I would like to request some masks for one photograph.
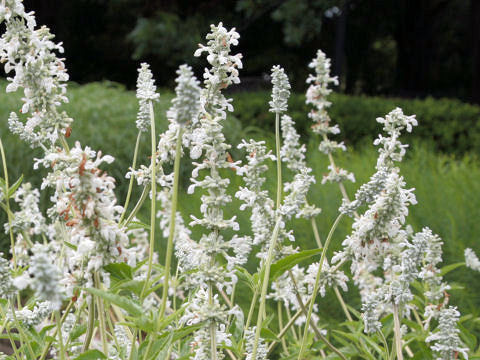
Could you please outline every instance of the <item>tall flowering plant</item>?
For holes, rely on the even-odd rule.
[[[275,147],[270,150],[265,141],[245,138],[236,147],[245,153],[245,160],[232,160],[223,127],[234,107],[224,90],[240,82],[242,54],[232,54],[240,35],[222,24],[212,25],[205,45],[200,45],[194,56],[206,55],[207,64],[201,84],[188,64],[178,67],[174,99],[164,118],[168,128],[157,137],[153,110],[160,97],[148,63],[139,66],[136,96],[140,106],[135,120],[138,131],[131,168],[125,170],[129,185],[126,199],[121,204],[115,194],[115,181],[106,171],[115,158],[80,143],[68,144],[74,121],[59,107],[67,101],[67,73],[63,59],[57,56],[64,51],[46,27],[37,27],[33,13],[25,11],[21,0],[0,0],[0,20],[6,29],[0,40],[0,58],[9,77],[6,92],[23,90],[22,109],[8,118],[10,132],[43,152],[32,164],[47,171],[39,190],[21,178],[11,183],[1,141],[0,207],[8,214],[3,229],[10,242],[10,254],[0,255],[0,334],[9,341],[10,354],[0,354],[0,359],[193,359],[197,360],[336,359],[401,359],[405,358],[454,359],[479,355],[462,325],[459,309],[452,305],[444,275],[459,264],[442,269],[442,240],[427,227],[416,233],[408,224],[409,207],[416,204],[414,189],[409,188],[398,167],[408,147],[399,140],[404,130],[411,132],[418,121],[398,108],[378,120],[384,131],[373,143],[380,148],[375,174],[350,197],[343,182],[355,180],[354,174],[336,165],[334,151],[347,150],[343,143],[332,139],[341,132],[328,116],[330,85],[339,81],[330,75],[330,61],[320,49],[310,64],[306,101],[311,107],[312,131],[320,137],[319,150],[328,157],[328,173],[319,181],[338,183],[342,205],[330,229],[317,229],[316,218],[322,214],[309,190],[317,184],[306,149],[287,110],[291,87],[286,70],[277,64],[271,68],[272,98],[269,103],[275,128]],[[185,161],[194,165],[184,198],[199,192],[201,203],[197,213],[186,214],[179,211],[180,173]],[[296,241],[297,218],[309,221],[314,249],[300,249]],[[345,315],[329,322],[322,311],[323,299],[331,290]],[[149,133],[151,149],[149,164],[138,164],[139,143]],[[352,234],[340,240],[335,231],[344,217],[353,217]],[[465,249],[466,266],[479,271],[480,262],[472,249]],[[360,293],[361,306],[354,308],[349,304],[347,291]],[[243,224],[228,213],[248,212],[249,223]],[[266,187],[270,167],[275,170],[276,189]],[[329,246],[336,240],[343,249],[333,255]],[[40,194],[50,189],[48,204],[40,203]],[[134,185],[143,191],[137,200],[132,194]],[[164,247],[164,259],[156,250]],[[145,213],[149,221],[138,220]]]

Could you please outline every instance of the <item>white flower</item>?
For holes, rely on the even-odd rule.
[[[7,298],[11,296],[15,293],[15,287],[12,281],[12,278],[8,261],[3,257],[3,253],[0,253],[0,298]]]
[[[464,253],[465,257],[466,266],[476,271],[480,271],[480,261],[473,250],[469,248],[466,248]]]
[[[56,237],[56,241],[66,240],[77,248],[65,247],[64,266],[71,272],[77,284],[91,284],[93,271],[99,271],[103,273],[103,266],[115,261],[124,260],[127,253],[123,254],[123,250],[128,246],[128,238],[123,229],[117,223],[123,208],[117,205],[114,191],[115,187],[114,179],[99,168],[103,163],[109,163],[113,162],[113,157],[92,151],[88,146],[83,149],[78,141],[67,154],[66,150],[53,149],[47,152],[44,158],[37,160],[35,166],[53,167],[43,182],[42,187],[50,186],[56,190],[52,198],[54,205],[48,212],[51,217],[65,223],[66,231],[59,231]],[[74,284],[68,281],[69,292]]]
[[[246,360],[268,360],[267,356],[268,354],[268,349],[267,345],[261,337],[258,342],[257,347],[255,359],[252,356],[255,338],[256,328],[255,326],[245,330],[245,336],[246,342],[245,346],[246,354]]]
[[[234,28],[228,31],[221,22],[216,26],[211,24],[211,32],[205,37],[208,41],[206,46],[199,44],[199,49],[195,51],[194,56],[199,56],[204,52],[208,53],[207,60],[211,67],[210,69],[205,69],[204,75],[204,79],[205,88],[202,92],[202,96],[201,100],[203,109],[213,117],[219,116],[225,120],[226,114],[225,110],[233,111],[233,106],[230,104],[231,100],[226,100],[221,91],[231,85],[240,83],[239,74],[238,69],[242,68],[242,54],[230,55],[231,47],[238,45],[238,41],[239,35]]]
[[[331,165],[328,166],[329,172],[328,174],[323,176],[322,181],[321,183],[324,184],[328,182],[337,183],[343,182],[347,180],[352,181],[350,182],[355,182],[355,178],[354,174],[344,169],[336,167],[335,168]]]
[[[435,360],[449,360],[458,358],[460,353],[464,359],[468,359],[468,348],[462,347],[464,345],[461,341],[459,335],[460,331],[457,327],[457,323],[459,319],[460,314],[455,307],[449,306],[448,308],[444,308],[440,311],[439,318],[439,322],[437,330],[428,336],[425,341],[434,343],[430,346],[437,356]]]
[[[271,77],[273,86],[272,93],[272,99],[269,103],[270,107],[270,111],[276,113],[282,113],[286,111],[288,107],[287,103],[290,95],[290,91],[289,91],[291,87],[289,83],[288,78],[283,69],[278,64],[272,67],[271,73]]]
[[[281,160],[286,163],[289,169],[295,172],[299,171],[306,166],[305,156],[306,148],[304,144],[300,144],[300,137],[295,128],[294,123],[291,117],[287,115],[283,115],[281,119],[282,140],[282,144],[280,152]]]
[[[34,290],[37,297],[42,300],[48,300],[54,310],[59,310],[64,299],[64,295],[59,286],[59,282],[61,278],[60,272],[57,266],[54,265],[54,261],[49,253],[47,246],[38,244],[35,244],[32,250],[33,254],[31,258],[31,262],[28,271],[33,280],[30,284],[30,287]]]
[[[326,109],[332,104],[327,100],[327,96],[333,91],[329,87],[330,84],[338,85],[338,78],[330,76],[330,61],[322,51],[318,49],[317,53],[317,57],[308,65],[315,70],[315,75],[309,75],[306,82],[310,84],[306,94],[306,103],[311,104],[316,108],[309,113],[309,117],[313,120],[314,124],[312,127],[313,131],[321,135],[334,134],[338,134],[340,131],[338,126],[330,126],[330,118]]]
[[[52,41],[53,36],[45,26],[35,30],[36,23],[32,13],[25,13],[22,3],[17,0],[0,4],[0,21],[5,22],[6,30],[0,40],[0,59],[7,74],[14,72],[14,76],[6,78],[10,83],[7,87],[7,92],[12,92],[20,88],[24,89],[23,105],[20,112],[26,116],[25,122],[20,121],[18,115],[10,115],[9,122],[9,127],[11,131],[19,136],[33,147],[43,144],[55,144],[60,134],[66,134],[67,129],[73,120],[64,112],[59,112],[58,107],[69,101],[66,95],[66,83],[69,79],[63,59],[57,57],[56,52],[63,53],[61,42],[57,44]]]
[[[180,124],[184,124],[188,122],[196,123],[197,122],[201,104],[200,101],[200,94],[201,90],[199,86],[199,82],[194,75],[190,66],[184,64],[180,66],[176,73],[178,76],[176,79],[177,85],[175,89],[176,93],[176,97],[172,101],[173,106],[167,113],[167,117],[175,121]]]
[[[17,233],[24,231],[30,236],[42,234],[46,232],[46,225],[45,220],[39,208],[39,202],[40,194],[38,189],[32,189],[31,183],[26,183],[16,190],[14,199],[21,209],[14,213],[12,224],[12,230]],[[4,229],[8,232],[9,227],[7,222]]]
[[[33,309],[29,308],[30,307],[25,307],[21,310],[15,311],[15,318],[21,323],[28,327],[37,325],[43,321],[53,310],[52,305],[49,301],[45,301],[34,305]],[[13,315],[10,311],[7,315],[7,317],[10,321],[14,321]]]
[[[374,142],[374,145],[383,145],[383,148],[379,148],[379,157],[377,163],[377,169],[384,167],[392,167],[394,162],[400,162],[405,154],[408,146],[401,143],[398,139],[402,130],[406,129],[408,133],[411,132],[413,127],[418,125],[415,115],[409,116],[404,115],[402,109],[398,108],[395,108],[383,118],[377,118],[377,122],[383,124],[383,129],[389,136],[384,138],[381,134]]]
[[[150,106],[152,101],[158,101],[160,95],[156,91],[156,87],[154,83],[154,79],[148,64],[143,62],[138,70],[139,76],[138,74],[136,96],[139,101],[139,110],[137,116],[136,124],[138,129],[143,132],[147,132],[150,127]]]

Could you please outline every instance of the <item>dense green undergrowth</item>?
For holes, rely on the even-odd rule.
[[[466,246],[479,251],[477,235],[480,231],[480,200],[477,195],[480,191],[480,164],[476,156],[465,155],[456,157],[439,153],[437,149],[448,150],[458,143],[459,153],[480,148],[480,142],[474,143],[473,139],[480,133],[480,124],[473,124],[480,113],[479,108],[451,100],[403,100],[357,97],[333,94],[330,114],[342,127],[340,138],[353,145],[347,153],[338,155],[338,164],[354,172],[357,180],[356,184],[346,184],[350,195],[373,174],[377,153],[368,138],[378,133],[375,118],[391,110],[396,106],[402,106],[407,114],[416,113],[420,124],[409,140],[412,144],[407,157],[400,167],[409,187],[414,187],[419,205],[412,207],[408,221],[418,232],[425,223],[444,240],[445,263],[463,262],[463,251]],[[135,94],[114,83],[91,83],[83,86],[71,85],[69,91],[70,103],[65,107],[74,120],[70,143],[79,140],[84,144],[114,156],[117,160],[107,169],[117,180],[117,193],[120,204],[124,200],[128,184],[123,175],[130,164],[137,132],[135,121],[138,106]],[[293,95],[290,102],[291,114],[298,123],[297,129],[303,131],[305,141],[309,143],[308,161],[315,173],[318,183],[310,192],[310,201],[324,208],[317,220],[323,238],[337,216],[340,197],[336,185],[319,185],[328,164],[325,156],[317,151],[318,140],[306,130],[309,120],[304,116],[307,112],[302,95]],[[234,94],[235,114],[224,124],[228,143],[238,144],[242,138],[269,138],[273,146],[273,132],[267,130],[273,127],[273,116],[267,109],[266,93]],[[9,132],[7,124],[8,112],[20,107],[20,94],[5,94],[0,91],[0,135],[5,146],[11,179],[23,174],[26,180],[40,187],[43,172],[32,170],[32,159],[38,154]],[[452,290],[456,304],[477,314],[480,304],[480,286],[471,271],[461,269],[449,274],[449,280],[466,287],[463,291]],[[310,224],[300,224],[295,228],[298,245],[304,249],[315,247]],[[155,108],[159,133],[166,128],[165,114],[172,96],[169,92],[162,92],[161,99]],[[200,197],[189,196],[189,201],[179,201],[183,213],[197,214],[200,206]],[[336,234],[333,250],[340,249],[341,242],[351,230],[349,220],[343,220]],[[141,145],[139,162],[148,164],[149,141],[145,138]],[[248,214],[236,211],[233,215],[238,215],[241,229],[248,230]],[[326,301],[323,311],[327,314],[337,311],[335,302]],[[429,130],[439,135],[435,143],[419,141],[423,136],[430,140]],[[463,128],[466,132],[456,140],[447,136],[449,132],[456,132]],[[190,174],[186,166],[180,184],[186,188]],[[241,180],[232,170],[229,175],[232,183],[240,184]],[[233,148],[231,154],[236,161],[245,155]],[[269,185],[273,193],[275,186],[275,174],[271,172]],[[4,251],[7,243],[2,230],[0,237]],[[226,211],[231,212],[239,206],[232,206]],[[7,84],[1,81],[2,88]],[[134,196],[139,196],[138,189]]]
[[[356,145],[366,139],[374,139],[379,132],[381,127],[375,120],[397,107],[401,107],[406,114],[416,114],[419,121],[419,125],[412,134],[405,137],[407,142],[417,138],[423,141],[431,141],[435,149],[447,153],[461,155],[468,152],[480,153],[480,107],[464,103],[454,99],[436,99],[430,98],[419,100],[346,95],[333,92],[329,98],[332,104],[328,111],[333,123],[339,125],[347,144]],[[235,113],[244,125],[252,125],[273,131],[273,122],[268,120],[272,117],[268,110],[268,102],[271,96],[268,91],[248,93],[234,93]],[[298,130],[304,134],[308,134],[311,121],[306,115],[311,110],[305,103],[305,94],[292,94],[289,100],[289,113],[297,124]]]

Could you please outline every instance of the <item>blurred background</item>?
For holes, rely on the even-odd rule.
[[[72,80],[82,83],[107,79],[133,87],[136,79],[136,65],[140,61],[148,61],[154,69],[159,84],[165,86],[172,84],[175,68],[186,62],[201,70],[203,62],[191,56],[212,23],[223,21],[226,27],[236,27],[241,36],[239,51],[244,54],[243,83],[240,88],[257,88],[263,85],[262,76],[275,64],[282,64],[299,91],[305,88],[306,66],[319,47],[332,59],[333,72],[341,78],[339,91],[350,94],[395,95],[405,97],[446,96],[480,104],[480,2],[476,0],[181,0],[24,0],[26,8],[35,9],[38,23],[48,25],[59,41],[64,41],[67,64]]]

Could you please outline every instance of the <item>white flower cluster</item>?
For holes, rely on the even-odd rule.
[[[271,151],[267,151],[264,140],[257,142],[253,140],[248,141],[242,140],[242,143],[238,145],[238,149],[245,149],[247,162],[243,166],[238,167],[237,174],[241,176],[246,186],[240,187],[234,196],[245,202],[239,207],[242,211],[248,208],[252,209],[250,218],[253,235],[253,245],[266,244],[271,236],[271,230],[274,226],[274,219],[275,213],[274,209],[275,205],[273,201],[269,196],[268,191],[262,189],[266,179],[263,175],[268,169],[268,165],[264,163],[269,160],[275,160],[275,156],[271,154]]]
[[[116,204],[114,179],[98,168],[103,163],[111,163],[114,159],[110,155],[103,156],[87,147],[83,150],[78,141],[69,152],[57,149],[47,152],[44,158],[36,160],[35,168],[40,164],[53,169],[43,181],[42,188],[49,186],[56,190],[52,200],[56,205],[49,210],[49,214],[64,223],[67,231],[63,236],[59,234],[57,242],[67,235],[66,239],[73,247],[64,248],[67,253],[65,266],[78,284],[84,284],[82,278],[87,281],[87,285],[91,285],[93,271],[103,271],[102,267],[113,261],[128,260],[129,255],[127,249],[128,237],[116,222],[123,209]]]
[[[283,115],[281,119],[282,140],[283,140],[280,153],[281,160],[286,163],[287,167],[294,172],[298,172],[306,166],[305,159],[306,148],[305,144],[300,144],[300,136],[297,132],[294,126],[294,122],[291,117],[287,115]]]
[[[3,257],[3,253],[0,253],[0,298],[6,299],[10,297],[15,294],[16,290],[13,284],[11,275],[10,270],[9,262]]]
[[[45,219],[42,214],[38,206],[40,195],[38,189],[32,189],[32,185],[29,183],[24,183],[16,190],[14,199],[21,209],[15,212],[12,221],[12,230],[16,233],[23,233],[29,236],[42,234],[47,231]],[[5,223],[5,228],[8,233],[9,230],[9,224]]]
[[[440,310],[438,330],[427,337],[425,341],[427,342],[433,342],[431,348],[436,354],[436,360],[446,360],[457,359],[460,353],[464,359],[468,359],[468,348],[463,347],[464,345],[460,339],[459,334],[460,330],[457,328],[457,324],[460,314],[455,307],[450,306],[447,308]]]
[[[179,268],[182,273],[195,269],[198,265],[198,263],[204,263],[208,261],[208,256],[203,252],[203,248],[191,238],[191,231],[185,224],[180,212],[177,212],[175,222],[175,233],[174,237],[175,253],[177,259],[179,263]],[[165,187],[164,190],[157,194],[157,199],[161,203],[161,207],[157,213],[157,216],[160,220],[160,227],[163,233],[164,238],[168,238],[170,226],[171,198],[171,187]]]
[[[328,166],[329,172],[329,173],[323,176],[322,179],[321,184],[325,184],[328,182],[335,183],[339,183],[347,181],[355,182],[355,177],[353,173],[347,171],[347,170],[334,166],[330,165]]]
[[[239,231],[239,226],[235,217],[228,219],[224,218],[223,208],[231,201],[231,196],[227,194],[229,179],[221,177],[220,169],[238,169],[238,162],[232,162],[227,151],[231,147],[225,142],[222,123],[226,116],[225,110],[234,111],[231,105],[220,91],[233,83],[239,83],[238,69],[242,67],[240,54],[230,56],[230,46],[238,44],[238,34],[233,30],[227,31],[221,23],[217,26],[211,25],[211,31],[207,36],[207,46],[201,45],[194,55],[198,56],[203,52],[208,52],[207,60],[212,67],[204,72],[205,86],[201,93],[202,112],[190,139],[191,153],[195,159],[203,155],[203,161],[192,163],[195,167],[192,172],[191,184],[187,190],[190,195],[198,187],[205,191],[201,197],[202,203],[200,209],[202,217],[198,218],[192,215],[191,226],[200,225],[207,231],[202,234],[195,249],[205,255],[196,259],[197,263],[189,278],[191,283],[198,287],[191,304],[196,304],[192,311],[195,317],[206,320],[205,326],[195,332],[194,338],[196,343],[194,360],[204,360],[212,358],[210,343],[212,331],[215,331],[217,344],[230,342],[225,326],[225,320],[229,314],[220,306],[214,306],[216,297],[213,293],[213,288],[226,289],[227,293],[231,293],[234,284],[237,280],[234,267],[245,263],[251,247],[251,238],[234,236],[227,241],[222,233],[226,230]],[[220,255],[228,262],[222,265],[217,260]],[[223,359],[223,353],[218,350],[217,359]]]
[[[383,118],[377,118],[377,122],[383,124],[383,131],[387,133],[388,137],[384,137],[380,134],[378,138],[374,141],[374,145],[383,145],[383,148],[379,148],[379,157],[377,161],[377,169],[384,167],[392,167],[394,163],[402,161],[404,154],[405,156],[407,145],[401,143],[398,139],[404,129],[408,132],[412,131],[413,127],[418,125],[415,115],[409,116],[404,115],[402,109],[396,108]]]
[[[15,311],[15,317],[10,311],[7,315],[8,321],[14,321],[14,318],[22,324],[28,327],[35,326],[41,323],[45,318],[51,314],[53,310],[52,305],[49,301],[45,301],[37,304],[32,307],[25,307],[21,310]]]
[[[194,340],[192,344],[192,349],[195,353],[193,360],[210,360],[213,358],[210,345],[210,324],[216,328],[216,344],[226,346],[231,346],[230,334],[226,333],[225,323],[230,312],[225,310],[223,306],[219,303],[217,294],[209,303],[208,291],[203,288],[199,288],[192,300],[185,309],[185,313],[180,320],[181,323],[188,325],[205,324],[201,329],[195,332]],[[224,355],[222,351],[218,349],[216,355],[216,359],[223,359]]]
[[[331,104],[327,99],[328,95],[333,91],[329,88],[330,84],[338,85],[338,78],[330,76],[330,60],[321,50],[317,50],[317,55],[308,66],[315,70],[315,75],[310,74],[306,81],[310,85],[306,93],[306,103],[312,105],[316,108],[309,113],[309,117],[313,120],[314,124],[311,129],[320,135],[337,134],[340,132],[338,125],[330,126],[330,118],[327,111]]]
[[[15,76],[7,78],[10,83],[7,87],[7,92],[12,92],[20,88],[24,89],[23,105],[20,112],[27,116],[25,124],[20,120],[17,114],[11,113],[9,120],[9,126],[11,131],[19,136],[33,147],[47,143],[54,144],[62,132],[64,135],[72,120],[65,112],[59,112],[58,107],[63,103],[69,102],[66,96],[66,84],[68,77],[63,60],[56,56],[56,52],[63,53],[61,43],[57,44],[52,41],[53,36],[45,26],[35,30],[36,23],[32,13],[25,13],[21,0],[11,0],[0,3],[0,22],[5,22],[6,30],[0,40],[0,60],[4,65],[5,72],[9,74],[13,69]]]
[[[272,94],[272,99],[269,103],[270,107],[270,111],[276,113],[282,113],[287,111],[288,105],[287,105],[291,87],[288,78],[283,69],[278,65],[274,65],[271,70],[271,80],[273,85]]]
[[[176,96],[172,101],[173,106],[172,107],[167,114],[167,118],[175,120],[179,124],[193,123],[194,125],[198,120],[200,108],[200,94],[201,90],[199,84],[199,82],[194,75],[191,67],[185,64],[180,66],[176,73],[178,76],[176,79],[177,85],[175,89]]]
[[[241,54],[230,55],[232,45],[237,46],[240,35],[233,28],[227,31],[221,22],[216,26],[212,24],[210,33],[205,37],[208,41],[206,46],[199,43],[199,49],[195,51],[194,56],[200,56],[203,52],[207,52],[207,60],[211,68],[204,71],[204,79],[205,88],[202,92],[201,104],[204,110],[214,117],[219,116],[225,120],[226,114],[225,110],[234,111],[229,99],[228,101],[220,91],[226,88],[232,84],[240,84],[239,71],[243,67]]]
[[[53,310],[59,310],[65,297],[60,287],[61,273],[57,266],[56,266],[47,246],[39,244],[35,244],[32,249],[31,261],[28,270],[30,277],[29,286],[40,300],[49,301]]]
[[[309,117],[313,120],[312,130],[323,137],[319,147],[319,151],[325,154],[330,154],[337,150],[347,151],[343,143],[328,139],[329,134],[335,135],[341,133],[338,125],[331,125],[331,120],[327,111],[331,104],[326,98],[333,91],[329,88],[330,84],[338,85],[338,78],[330,76],[330,59],[319,49],[316,56],[308,66],[315,70],[315,75],[310,74],[307,81],[310,85],[306,93],[306,103],[315,106],[310,112]],[[330,172],[322,178],[322,184],[329,182],[341,183],[347,180],[355,182],[354,174],[344,169],[334,166],[331,159],[331,164],[328,168]]]
[[[226,190],[229,183],[228,179],[222,178],[219,172],[220,169],[236,169],[239,162],[230,162],[227,151],[230,147],[225,141],[221,121],[224,117],[224,103],[216,101],[224,96],[219,91],[224,87],[218,85],[224,82],[228,85],[232,82],[239,83],[237,67],[241,64],[239,55],[233,56],[229,55],[231,45],[238,45],[238,34],[233,30],[227,31],[220,23],[218,27],[211,25],[211,32],[206,36],[209,41],[207,47],[202,46],[196,52],[196,57],[204,51],[208,52],[207,60],[212,65],[212,69],[205,72],[205,88],[202,92],[202,104],[207,104],[197,126],[201,129],[202,141],[197,141],[194,146],[201,145],[201,151],[204,155],[204,159],[201,163],[193,162],[195,167],[192,173],[191,184],[188,189],[188,193],[193,193],[197,187],[206,189],[207,193],[201,196],[202,204],[200,208],[203,218],[198,218],[192,215],[191,226],[200,225],[210,231],[201,237],[199,244],[208,257],[214,259],[217,254],[222,254],[229,261],[228,268],[232,270],[234,266],[243,262],[236,263],[236,259],[245,259],[245,254],[239,254],[248,249],[242,247],[236,248],[232,245],[239,241],[235,237],[230,241],[226,241],[220,232],[227,229],[238,231],[239,226],[234,217],[230,219],[224,219],[222,208],[232,201]],[[216,262],[213,266],[210,262],[198,264],[199,283],[216,283],[221,287],[225,285],[229,287],[236,278],[232,271],[225,273],[224,267]],[[227,256],[231,250],[237,253],[236,256]],[[198,181],[201,172],[205,172],[204,176]],[[245,237],[244,242],[250,242],[249,238]]]
[[[252,355],[255,337],[256,327],[252,327],[252,328],[245,330],[245,342],[246,340],[245,348],[247,354],[245,360],[268,360],[267,355],[268,357],[268,349],[266,344],[262,338],[260,338],[257,349],[255,359],[252,358]]]
[[[139,110],[137,116],[136,125],[139,131],[146,132],[150,129],[150,109],[152,101],[158,101],[160,95],[156,92],[156,88],[151,70],[148,63],[142,63],[140,68],[138,70],[137,87],[136,96],[139,101]]]
[[[331,61],[321,50],[317,50],[316,58],[313,59],[309,65],[310,68],[314,69],[315,75],[310,74],[306,81],[307,83],[311,84],[307,91],[307,104],[311,104],[315,106],[318,111],[328,108],[331,104],[327,99],[328,95],[333,91],[329,88],[330,84],[338,85],[338,78],[330,76]],[[314,122],[320,124],[329,122],[328,113],[319,113],[311,112],[310,116]]]
[[[472,249],[468,248],[466,248],[464,253],[466,266],[471,269],[480,272],[480,261],[475,253]]]
[[[312,205],[308,204],[306,197],[311,185],[315,183],[315,177],[310,174],[312,170],[307,166],[305,158],[306,146],[299,141],[300,137],[295,128],[293,120],[288,115],[284,115],[281,120],[282,134],[282,146],[280,151],[281,161],[286,163],[287,167],[295,173],[293,181],[284,183],[284,190],[287,194],[279,211],[284,216],[290,217],[295,214],[296,218],[304,218],[309,219],[319,214],[321,210]]]
[[[271,286],[272,290],[268,297],[272,298],[276,301],[282,301],[285,307],[293,312],[300,311],[305,304],[310,300],[315,284],[319,263],[317,262],[308,266],[306,269],[297,265],[293,267],[289,273],[287,272],[281,275]],[[319,285],[320,296],[325,297],[327,287],[333,287],[337,286],[346,291],[348,290],[347,286],[348,278],[343,272],[333,267],[330,267],[327,262],[323,262]],[[318,310],[318,303],[313,306],[315,311],[312,315],[312,320],[315,324],[319,321],[316,313]],[[302,314],[295,322],[296,325],[301,325],[305,323],[306,316]],[[302,300],[302,304],[300,304],[298,296]]]

